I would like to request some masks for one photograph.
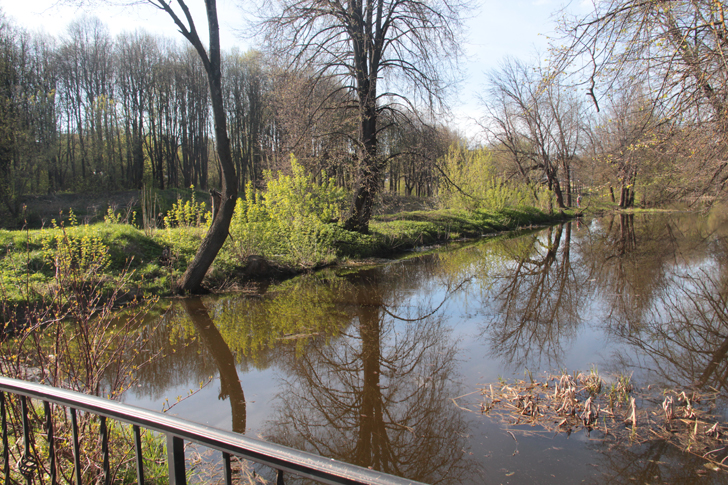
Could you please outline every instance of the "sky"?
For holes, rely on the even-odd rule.
[[[476,9],[468,14],[465,24],[464,45],[465,56],[460,62],[463,70],[462,80],[449,103],[453,116],[445,122],[467,136],[477,139],[480,130],[476,122],[485,113],[478,96],[486,90],[488,72],[497,68],[507,55],[529,62],[544,61],[548,45],[548,36],[554,36],[557,13],[565,8],[569,13],[586,14],[592,2],[584,0],[481,0]],[[58,38],[63,36],[69,23],[83,15],[98,16],[109,28],[113,36],[124,31],[141,29],[166,37],[183,39],[168,16],[142,0],[131,6],[112,5],[103,0],[0,0],[0,7],[6,16],[14,20],[16,24],[30,30],[44,31]],[[221,29],[221,46],[226,50],[236,47],[243,51],[256,46],[255,42],[240,32],[250,15],[241,5],[252,3],[239,0],[218,0],[218,13]],[[205,19],[202,0],[187,0],[195,19]]]

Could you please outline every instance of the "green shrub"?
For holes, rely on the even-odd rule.
[[[212,220],[211,212],[206,210],[206,204],[203,202],[197,202],[195,196],[194,186],[189,187],[192,191],[191,200],[187,200],[183,202],[181,198],[177,200],[164,218],[165,226],[169,228],[172,227],[190,227],[207,228]]]
[[[334,241],[337,229],[332,222],[340,218],[347,194],[322,172],[320,178],[324,181],[318,184],[313,175],[307,174],[292,154],[291,159],[292,174],[265,172],[267,188],[263,193],[257,192],[249,183],[246,189],[246,198],[238,200],[230,231],[232,236],[233,252],[240,261],[254,254],[289,265],[311,267],[335,258]]]
[[[529,185],[516,181],[503,179],[494,173],[492,152],[486,148],[470,150],[460,145],[453,145],[441,161],[448,177],[441,182],[439,193],[441,205],[446,208],[456,209],[496,211],[508,208],[536,207],[542,210],[548,210],[553,206],[552,193],[544,185]]]
[[[53,270],[46,280],[44,293],[25,288],[26,301],[30,300],[29,292],[34,291],[37,298],[21,312],[6,298],[0,299],[0,313],[4,323],[0,330],[0,375],[23,379],[32,371],[33,379],[44,384],[117,400],[135,381],[138,368],[149,363],[157,355],[147,349],[149,328],[143,320],[156,299],[141,301],[134,299],[123,304],[123,313],[117,311],[131,282],[131,273],[123,271],[117,276],[108,275],[109,249],[96,229],[107,225],[77,226],[76,218],[71,215],[68,229],[63,225],[33,233],[26,231],[26,256],[29,262],[39,243],[45,266]],[[13,463],[23,459],[44,465],[45,441],[36,434],[28,456],[24,451],[20,401],[13,397],[6,402],[9,425],[9,441],[8,452]],[[99,483],[100,475],[100,449],[98,441],[98,418],[88,413],[80,413],[78,417],[79,440],[83,455],[92,463],[82,471],[84,483]],[[65,410],[59,407],[52,408],[56,449],[67,449],[71,432]],[[73,462],[69,453],[58,453],[56,467],[62,482],[72,482]],[[110,429],[110,445],[112,449],[132,450],[127,428],[126,438],[120,433],[122,426]],[[29,404],[30,426],[39,432],[45,419],[43,406],[30,400]],[[113,452],[112,471],[119,476],[129,475],[131,467],[121,453]],[[41,467],[34,471],[37,476],[47,480],[48,470]],[[13,470],[12,484],[23,478]]]
[[[71,228],[67,231],[64,225],[58,226],[52,221],[53,228],[51,237],[43,241],[43,249],[47,260],[57,275],[61,273],[69,275],[75,281],[85,281],[102,274],[110,262],[109,249],[98,235],[88,230],[88,226],[83,226],[86,230],[82,232],[73,230],[78,227],[71,211]]]
[[[107,209],[107,212],[104,216],[104,223],[109,224],[129,224],[133,225],[136,218],[136,211],[133,211],[131,207],[129,207],[125,210],[121,210],[117,211],[115,208],[110,205]]]

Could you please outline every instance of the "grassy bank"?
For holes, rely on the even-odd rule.
[[[374,257],[389,257],[415,248],[553,222],[564,218],[569,214],[549,214],[533,209],[504,209],[494,212],[454,210],[420,211],[379,216],[371,223],[370,233],[365,235],[344,230],[341,225],[332,223],[293,224],[290,228],[268,222],[238,221],[231,229],[231,234],[208,276],[207,285],[211,290],[228,288],[253,279],[278,278],[347,260]],[[38,302],[53,294],[59,273],[75,272],[78,278],[90,281],[110,292],[118,287],[120,275],[125,274],[124,282],[129,292],[159,295],[167,295],[193,256],[205,233],[204,225],[181,225],[171,228],[144,231],[128,224],[110,222],[87,225],[79,223],[72,218],[49,228],[14,231],[0,230],[0,295],[6,307]]]

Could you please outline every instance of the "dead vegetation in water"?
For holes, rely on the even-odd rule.
[[[548,375],[544,380],[530,379],[486,385],[480,391],[479,412],[502,422],[515,441],[515,435],[509,430],[524,432],[510,427],[518,425],[531,425],[549,433],[572,433],[583,430],[593,439],[629,444],[638,444],[657,439],[666,441],[686,452],[702,457],[709,469],[728,471],[728,425],[722,416],[713,413],[717,408],[718,391],[705,392],[669,390],[661,392],[635,388],[629,376],[619,376],[611,383],[606,382],[593,370],[587,373]]]

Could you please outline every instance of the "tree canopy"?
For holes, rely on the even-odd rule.
[[[462,12],[467,5],[457,0],[420,1],[416,0],[338,0],[321,2],[314,0],[269,0],[263,10],[275,12],[260,23],[268,45],[281,56],[290,59],[291,65],[312,70],[318,80],[336,78],[349,96],[342,101],[342,107],[354,110],[357,127],[357,134],[347,134],[356,153],[356,180],[353,207],[346,226],[366,233],[371,215],[373,199],[380,187],[382,171],[386,162],[378,150],[378,136],[384,128],[379,122],[382,113],[405,114],[404,107],[433,108],[442,101],[460,51],[459,36]]]

